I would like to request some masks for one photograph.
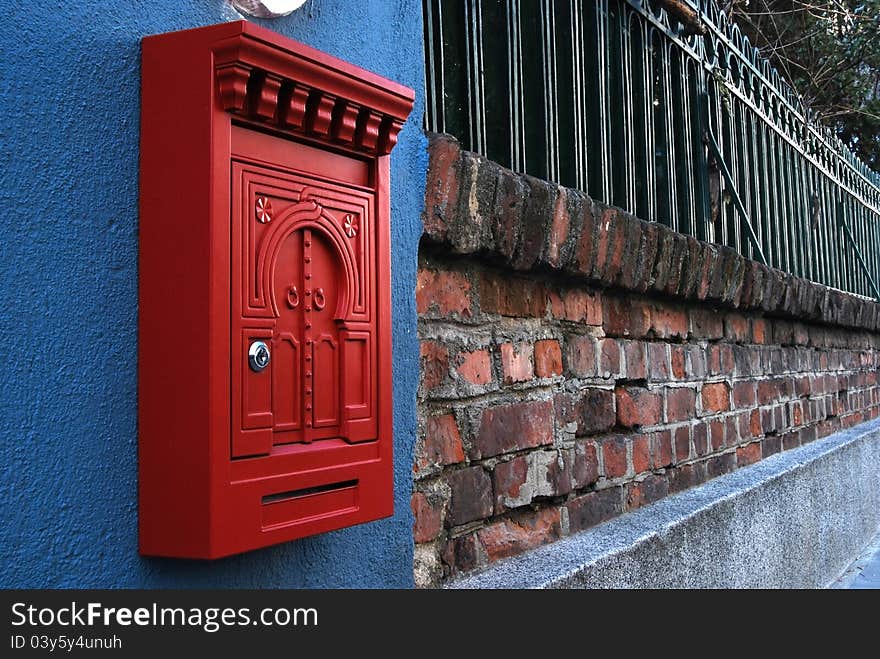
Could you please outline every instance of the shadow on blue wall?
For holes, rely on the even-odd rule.
[[[407,587],[412,585],[411,513],[409,507],[418,361],[413,292],[427,158],[423,133],[421,3],[417,0],[352,3],[345,0],[310,0],[295,14],[262,25],[417,89],[416,105],[392,156],[392,214],[395,417],[395,514],[392,518],[214,562],[144,559],[137,554],[137,472],[136,399],[137,379],[137,230],[140,40],[142,36],[241,18],[222,0],[185,0],[156,3],[63,3],[41,0],[15,4],[0,29],[4,51],[0,90],[4,110],[0,135],[3,250],[0,260],[0,286],[4,300],[0,331],[6,354],[0,384],[2,442],[0,492],[3,509],[0,545],[3,587]]]

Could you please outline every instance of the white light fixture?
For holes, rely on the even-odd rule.
[[[252,16],[262,18],[275,18],[287,15],[293,12],[304,4],[307,0],[231,0],[232,5],[238,10]]]

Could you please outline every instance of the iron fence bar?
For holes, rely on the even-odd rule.
[[[838,203],[837,210],[837,219],[847,239],[861,269],[872,290],[874,298],[880,301],[880,291],[863,257],[856,241],[844,217],[843,205]]]
[[[761,263],[767,265],[768,261],[761,247],[760,241],[755,233],[750,219],[737,191],[734,183],[719,147],[710,128],[707,131],[707,142],[726,181],[732,198],[741,215],[742,222],[748,230],[747,234],[751,242],[753,247],[757,253],[758,259]]]

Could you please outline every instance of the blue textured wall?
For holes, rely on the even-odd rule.
[[[419,90],[416,106],[392,156],[392,212],[395,415],[395,517],[211,563],[140,558],[137,552],[136,322],[139,87],[140,38],[147,35],[240,18],[224,0],[164,0],[160,2],[67,2],[37,0],[6,5],[0,31],[0,61],[0,187],[3,235],[0,256],[2,366],[0,370],[0,587],[406,587],[412,584],[411,515],[409,505],[418,362],[413,291],[427,155],[421,131],[423,68],[420,0],[311,0],[291,16],[261,24]]]

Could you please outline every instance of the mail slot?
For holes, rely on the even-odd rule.
[[[142,45],[140,200],[139,369],[139,525],[141,554],[197,558],[216,558],[380,518],[392,514],[392,473],[389,158],[414,99],[412,90],[245,21],[147,37]]]

